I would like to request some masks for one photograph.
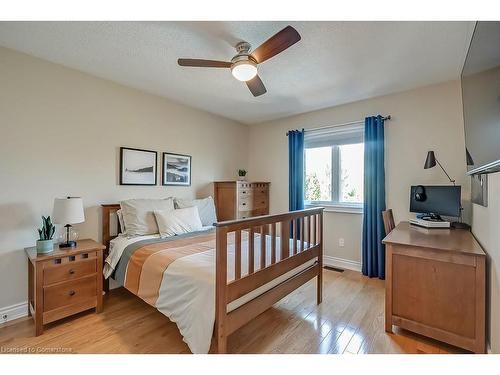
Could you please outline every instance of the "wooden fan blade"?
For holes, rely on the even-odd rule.
[[[257,75],[252,79],[246,82],[246,83],[249,89],[255,97],[265,94],[267,91],[262,81],[258,75]]]
[[[302,39],[300,35],[292,26],[288,26],[270,38],[254,50],[250,55],[255,59],[257,63],[261,63],[271,58],[280,53]]]
[[[214,60],[196,59],[185,59],[181,58],[177,60],[180,66],[193,67],[203,67],[224,68],[230,68],[231,66],[231,62],[219,61]]]

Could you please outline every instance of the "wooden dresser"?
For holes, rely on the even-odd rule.
[[[406,222],[402,222],[382,240],[386,245],[386,295],[385,328],[387,332],[392,332],[393,325],[478,353],[485,353],[485,265],[486,255],[478,243],[469,231],[457,229],[426,229],[413,226]]]
[[[246,218],[265,215],[269,215],[269,182],[226,181],[221,182],[214,182],[214,195],[218,221],[222,221]]]
[[[102,275],[103,263],[103,252],[104,246],[90,239],[78,240],[76,248],[57,248],[48,254],[38,254],[35,247],[25,249],[28,260],[28,313],[34,317],[36,337],[42,334],[44,325],[88,309],[95,308],[98,313],[102,311],[103,298],[102,294],[103,288],[103,279]]]

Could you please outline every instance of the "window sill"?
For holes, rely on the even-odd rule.
[[[307,208],[324,207],[326,212],[340,213],[357,214],[363,214],[363,207],[360,205],[347,205],[339,204],[323,203],[320,202],[316,203],[306,203],[305,206]]]

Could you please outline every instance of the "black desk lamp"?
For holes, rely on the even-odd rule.
[[[445,174],[451,183],[456,186],[455,180],[451,178],[443,167],[435,157],[434,151],[428,151],[428,152],[424,166],[424,169],[428,169],[432,168],[438,164]],[[453,228],[460,229],[470,229],[469,225],[461,222],[462,218],[462,212],[463,208],[460,204],[460,216],[459,218],[460,222],[454,222],[451,224]],[[467,150],[467,165],[473,164],[472,159]]]
[[[424,169],[428,169],[432,168],[437,165],[435,164],[437,163],[443,171],[449,180],[453,185],[457,185],[455,183],[456,181],[450,177],[446,171],[443,167],[435,157],[434,151],[428,151],[424,167]]]

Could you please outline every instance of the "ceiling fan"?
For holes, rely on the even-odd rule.
[[[186,59],[182,58],[178,59],[179,66],[192,67],[230,68],[233,76],[240,81],[245,81],[249,89],[255,97],[265,94],[267,91],[262,81],[258,75],[257,65],[275,56],[299,41],[301,38],[298,32],[292,26],[288,26],[277,33],[251,52],[251,45],[244,41],[239,43],[235,46],[237,53],[230,62],[222,61],[198,59]]]

